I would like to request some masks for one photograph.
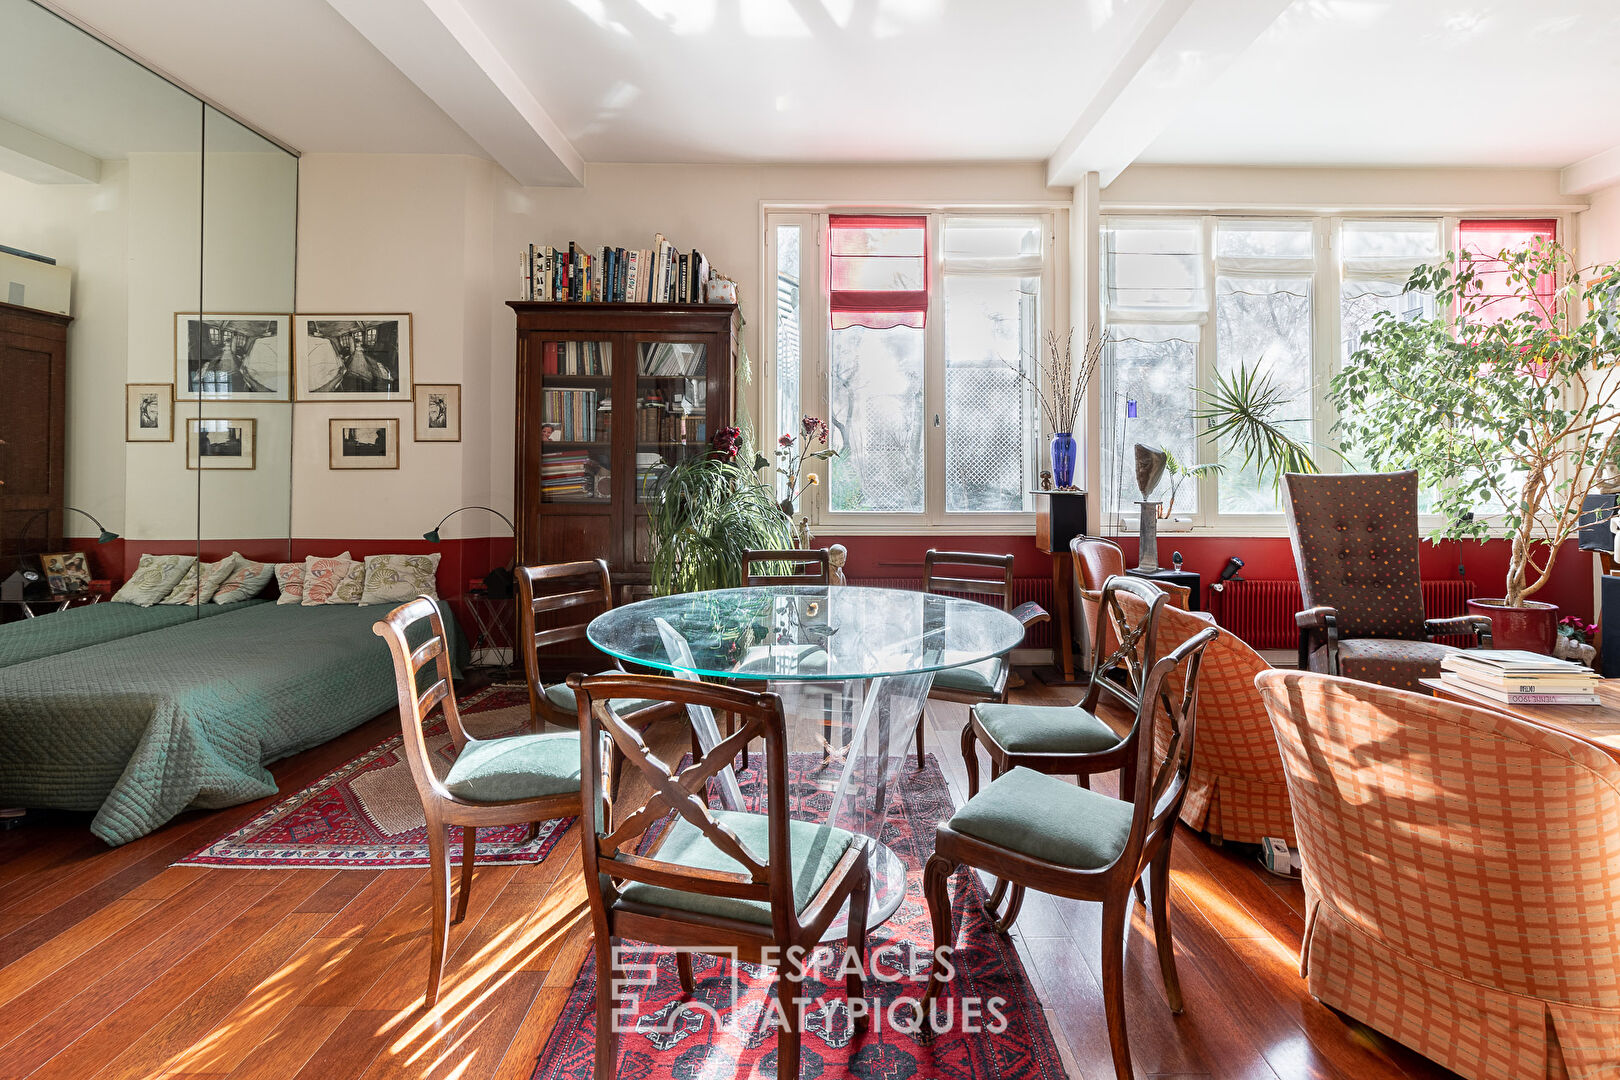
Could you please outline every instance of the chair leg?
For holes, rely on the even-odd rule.
[[[449,932],[450,874],[447,829],[442,823],[430,822],[427,829],[430,864],[430,889],[432,906],[430,932],[431,938],[429,981],[425,1002],[429,1007],[437,1002]]]
[[[801,1060],[801,1036],[803,1021],[801,1001],[802,993],[801,972],[793,960],[784,960],[778,971],[777,993],[784,1024],[779,1036],[776,1075],[779,1080],[798,1080]]]
[[[680,950],[676,955],[676,964],[679,981],[684,993],[690,995],[694,992],[695,986],[693,974],[692,953]]]
[[[978,793],[980,764],[978,759],[977,742],[972,719],[970,714],[969,722],[964,726],[961,737],[961,751],[967,775],[967,795],[970,800]]]
[[[986,913],[993,919],[997,917],[997,913],[1007,892],[1009,885],[1008,879],[1002,878],[997,878],[991,892],[984,902],[983,906]]]
[[[1009,933],[1021,909],[1025,894],[1025,887],[1021,884],[1014,883],[1012,889],[1006,909],[1000,916],[992,921],[992,927],[997,934],[1005,936]]]
[[[462,856],[460,878],[454,922],[459,923],[465,919],[473,880],[477,835],[477,828],[471,825],[464,825],[462,829],[463,835]],[[537,827],[531,823],[531,828]]]
[[[1167,999],[1172,1012],[1178,1014],[1183,1011],[1183,1001],[1176,968],[1170,920],[1168,893],[1170,862],[1170,845],[1168,841],[1153,860],[1150,870],[1154,932]]]
[[[915,734],[917,757],[917,767],[919,771],[925,767],[926,763],[925,734],[926,716],[926,703],[923,712],[919,717],[915,729]]]
[[[851,1011],[853,1030],[858,1033],[868,1030],[869,1016],[863,1011],[856,1017],[854,1003],[865,999],[864,973],[867,961],[867,943],[870,888],[869,873],[856,887],[850,896],[847,920],[846,946],[857,962],[846,978],[846,994]]]
[[[1106,899],[1103,908],[1101,955],[1105,1011],[1108,1034],[1117,1080],[1134,1080],[1128,1046],[1124,997],[1124,936],[1129,907],[1128,897]]]
[[[932,926],[934,956],[929,977],[929,983],[919,1009],[918,1022],[927,1025],[926,1017],[931,1003],[944,988],[944,950],[953,949],[954,935],[949,887],[949,878],[956,868],[954,861],[935,853],[924,867],[923,890],[928,907]]]
[[[596,1034],[594,1080],[614,1080],[617,1048],[617,1035],[613,1027],[613,1017],[616,1003],[613,996],[613,986],[617,973],[613,966],[614,940],[605,934],[597,933],[595,942],[596,956]]]

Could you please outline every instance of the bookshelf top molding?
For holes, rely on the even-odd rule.
[[[516,312],[517,329],[569,332],[614,332],[679,333],[685,331],[712,332],[730,325],[738,314],[738,305],[731,303],[714,304],[622,302],[520,301],[510,299],[506,304]]]

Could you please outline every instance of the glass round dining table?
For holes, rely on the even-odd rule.
[[[1005,655],[1022,641],[1023,625],[1006,612],[972,600],[919,592],[851,586],[757,586],[657,597],[608,610],[590,622],[586,635],[595,648],[628,664],[696,680],[716,679],[768,688],[783,699],[792,791],[767,795],[791,798],[793,817],[824,821],[868,839],[873,880],[869,919],[874,928],[894,913],[905,896],[905,866],[881,839],[884,822],[936,672]],[[744,809],[742,792],[732,768],[720,771],[710,797],[723,809]],[[720,729],[708,708],[688,707],[697,742],[706,752],[721,740]],[[842,916],[826,932],[829,940],[844,936]]]

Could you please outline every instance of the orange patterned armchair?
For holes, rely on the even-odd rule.
[[[1597,747],[1499,713],[1348,679],[1271,670],[1256,679],[1281,748],[1303,859],[1307,914],[1300,966],[1313,996],[1472,1080],[1518,1080],[1546,1077],[1591,1080],[1620,1076],[1620,763]]]

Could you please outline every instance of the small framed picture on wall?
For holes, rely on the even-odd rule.
[[[234,470],[250,470],[255,468],[256,437],[256,420],[241,418],[202,419],[187,419],[187,465],[189,469]]]
[[[172,442],[174,437],[174,414],[173,383],[156,384],[126,384],[126,442]]]
[[[412,324],[410,314],[315,315],[301,314],[294,315],[296,341],[295,366],[297,400],[336,403],[351,401],[405,401],[411,398],[412,376]]]
[[[459,442],[461,438],[461,384],[429,384],[419,383],[414,386],[414,437],[416,441],[435,442]]]
[[[330,419],[330,469],[399,469],[400,420],[396,419],[344,419]]]

